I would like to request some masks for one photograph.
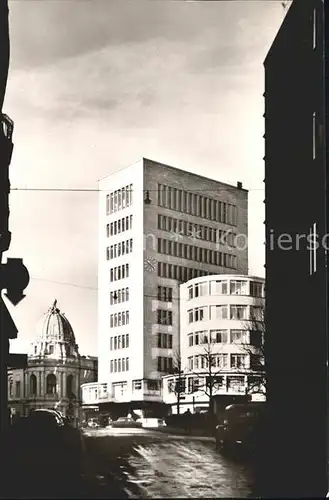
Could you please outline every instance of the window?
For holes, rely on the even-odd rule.
[[[110,196],[108,195],[106,195],[106,214],[108,215],[110,212]]]
[[[263,283],[259,282],[251,281],[250,284],[250,294],[252,297],[261,298],[263,297]]]
[[[247,286],[246,288],[247,282],[245,281],[231,281],[230,284],[230,294],[237,295],[246,295],[247,293]]]
[[[205,318],[205,313],[204,315],[205,309],[206,308],[197,308],[195,309],[194,310],[194,321],[203,321]]]
[[[210,313],[211,319],[228,319],[228,306],[226,305],[218,305],[216,306],[210,306]]]
[[[172,302],[172,289],[173,288],[169,287],[158,286],[158,299],[159,301]]]
[[[172,311],[158,309],[157,312],[157,324],[168,325],[172,325]]]
[[[192,333],[188,335],[188,343],[189,347],[193,346],[193,333]]]
[[[256,321],[262,321],[263,319],[264,311],[263,307],[259,306],[251,306],[250,309],[250,319]]]
[[[52,394],[52,395],[56,394],[56,387],[57,383],[56,376],[53,374],[49,374],[46,379],[46,390],[47,394]]]
[[[48,348],[48,354],[51,355],[54,353],[54,347],[53,345],[49,345]]]
[[[166,357],[162,356],[157,358],[157,371],[159,372],[163,372],[168,373],[172,372],[173,368],[173,361],[171,357]]]
[[[242,306],[232,305],[230,308],[230,319],[238,320],[242,320],[247,319],[247,308],[246,306]]]
[[[160,348],[168,349],[172,349],[172,336],[171,334],[159,333],[157,335],[157,347]]]
[[[158,391],[160,387],[159,388],[159,383],[161,383],[157,380],[147,380],[147,389],[150,391]]]
[[[232,376],[227,378],[227,383],[228,389],[239,392],[243,392],[244,390],[244,377],[234,376]]]
[[[188,393],[198,392],[196,391],[198,391],[201,384],[200,383],[200,379],[197,377],[189,377],[188,380]]]
[[[21,396],[21,383],[19,379],[17,382],[16,380],[15,389],[15,396],[16,398],[20,398]]]
[[[313,138],[312,142],[313,146],[313,159],[317,158],[316,157],[316,122],[316,114],[315,112],[313,113],[312,126]]]
[[[231,343],[240,344],[245,344],[247,339],[246,340],[247,335],[245,334],[248,333],[244,330],[231,330],[230,335],[230,339]]]
[[[210,343],[210,339],[208,331],[201,331],[203,332],[198,332],[199,334],[200,344],[208,344]]]
[[[226,343],[227,341],[227,331],[225,330],[211,330],[210,333],[211,341],[215,343]]]
[[[246,355],[240,354],[231,354],[231,368],[240,369],[245,368],[246,362]]]
[[[9,381],[9,396],[12,397],[13,397],[13,381],[11,378]]]
[[[220,354],[215,356],[215,363],[218,368],[227,368],[228,366],[228,355],[226,354]]]
[[[212,281],[211,284],[211,294],[214,295],[218,295],[227,294],[228,288],[227,289],[228,281],[218,280],[216,281]]]
[[[33,396],[37,395],[37,379],[36,375],[32,374],[30,377],[30,394]]]
[[[206,282],[201,282],[203,283],[196,284],[194,288],[194,297],[196,297],[208,295],[208,283]]]
[[[134,380],[133,383],[133,389],[134,391],[138,391],[142,389],[142,380]]]

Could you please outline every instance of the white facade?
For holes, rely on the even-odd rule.
[[[247,192],[241,186],[237,187],[224,184],[143,158],[139,161],[110,175],[99,182],[100,193],[99,206],[99,268],[98,272],[99,288],[98,302],[99,312],[99,384],[107,384],[107,400],[113,402],[140,401],[162,401],[161,377],[172,369],[173,352],[179,347],[179,284],[191,278],[208,274],[248,272],[247,249],[240,250],[233,245],[226,248],[219,235],[229,230],[228,240],[232,243],[232,233],[247,235]]]
[[[81,398],[80,385],[97,380],[97,358],[80,355],[73,328],[65,315],[57,307],[56,300],[41,320],[36,338],[31,344],[31,348],[28,354],[27,367],[23,369],[12,368],[8,369],[8,405],[13,415],[27,416],[32,409],[43,408],[56,408],[66,415],[77,420],[81,417]]]
[[[264,359],[261,345],[264,331],[264,279],[242,275],[215,275],[193,279],[180,286],[181,302],[181,320],[180,351],[183,388],[181,395],[181,405],[194,410],[198,407],[206,407],[209,403],[209,389],[206,385],[206,377],[212,381],[212,395],[244,395],[250,393],[258,393],[258,399],[264,392],[264,387],[257,384],[257,377],[261,375]],[[163,380],[163,401],[172,405],[175,413],[177,402],[177,377],[168,375]],[[259,321],[259,330],[254,332],[257,321]],[[214,383],[214,376],[218,376],[218,383]],[[210,362],[214,365],[209,369]]]

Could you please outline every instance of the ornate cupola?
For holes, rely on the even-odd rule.
[[[57,359],[78,358],[79,356],[78,346],[76,343],[74,332],[72,327],[65,314],[61,312],[57,306],[57,300],[55,299],[52,305],[42,319],[39,329],[39,334],[35,341],[32,343],[31,352],[29,353],[29,357],[39,357]]]

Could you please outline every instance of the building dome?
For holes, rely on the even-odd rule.
[[[36,341],[32,343],[32,356],[44,356],[53,358],[57,358],[78,357],[78,346],[77,346],[73,329],[65,314],[61,312],[57,306],[57,301],[55,298],[54,302],[42,319],[39,328],[39,333]]]

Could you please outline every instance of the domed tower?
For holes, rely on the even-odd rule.
[[[62,360],[67,359],[74,359],[79,358],[78,344],[76,344],[75,336],[71,325],[63,312],[62,314],[57,306],[57,300],[55,299],[53,304],[48,310],[43,319],[39,328],[39,335],[33,343],[32,341],[31,351],[28,357],[38,357]]]

